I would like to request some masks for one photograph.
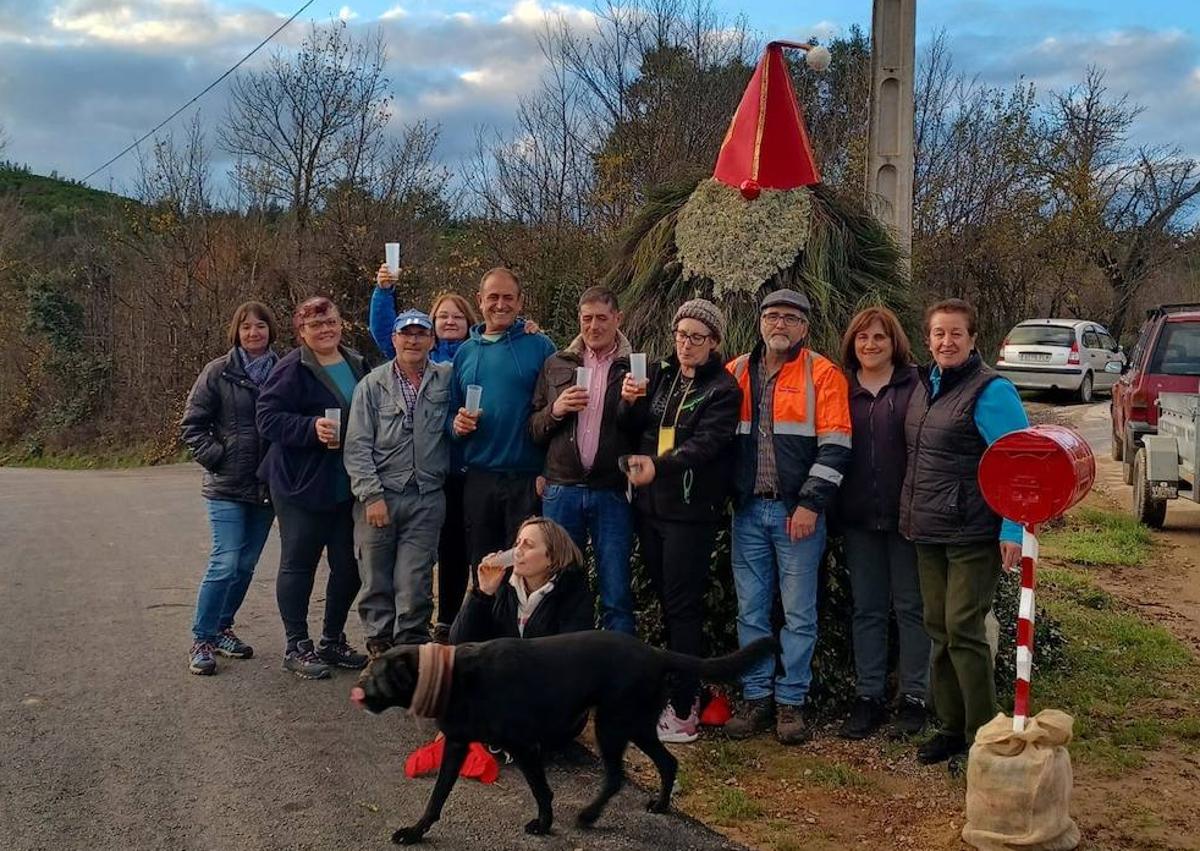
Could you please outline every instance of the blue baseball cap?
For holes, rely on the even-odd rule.
[[[415,325],[422,327],[428,330],[433,330],[433,323],[430,317],[425,313],[419,310],[413,308],[404,311],[398,315],[393,326],[393,333],[398,333],[404,328]]]

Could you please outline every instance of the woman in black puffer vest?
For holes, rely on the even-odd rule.
[[[189,656],[189,671],[199,675],[214,674],[216,653],[232,658],[251,658],[253,650],[233,633],[234,618],[244,598],[275,516],[265,487],[256,475],[265,447],[255,424],[259,388],[279,358],[270,348],[276,337],[276,322],[270,309],[258,302],[246,302],[236,309],[229,327],[230,351],[205,365],[188,396],[181,426],[182,440],[205,470],[202,487],[212,531],[212,546],[207,570],[200,586],[193,626],[193,643]]]

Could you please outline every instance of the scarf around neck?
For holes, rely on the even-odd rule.
[[[237,349],[242,367],[249,379],[257,386],[261,386],[268,376],[278,359],[274,351],[269,350],[262,355],[253,358],[239,345]]]
[[[430,642],[418,646],[418,673],[417,682],[409,710],[410,715],[421,718],[438,718],[445,710],[450,694],[455,651],[456,647],[452,645],[443,645]]]

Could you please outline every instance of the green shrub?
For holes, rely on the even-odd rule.
[[[813,661],[813,680],[808,699],[820,715],[829,716],[841,710],[854,699],[855,674],[851,634],[852,594],[841,539],[831,535],[821,567],[818,603],[818,639]],[[705,602],[705,653],[712,656],[731,651],[738,646],[736,630],[737,600],[733,585],[730,556],[730,532],[728,522],[720,529],[710,567]],[[1015,670],[1015,646],[1020,587],[1015,577],[1005,577],[1000,584],[994,610],[1000,625],[1000,645],[994,673],[1001,704],[1011,708]],[[635,613],[640,638],[655,646],[666,646],[661,609],[650,585],[648,574],[635,544],[632,567]],[[1061,667],[1065,661],[1065,637],[1059,623],[1038,606],[1035,621],[1035,671],[1043,672]],[[892,667],[896,659],[896,631],[893,617],[889,644]],[[777,602],[775,616],[776,628],[783,622]]]

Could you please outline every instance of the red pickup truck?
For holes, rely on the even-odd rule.
[[[1122,462],[1126,484],[1132,483],[1134,456],[1145,435],[1157,433],[1158,413],[1156,403],[1160,391],[1194,393],[1200,385],[1200,303],[1186,304],[1166,304],[1150,309],[1120,379],[1113,387],[1111,407],[1112,436],[1112,458]]]

